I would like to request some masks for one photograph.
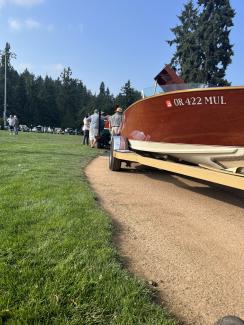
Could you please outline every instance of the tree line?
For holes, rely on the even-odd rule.
[[[84,116],[88,113],[92,113],[96,108],[109,114],[113,114],[116,103],[125,109],[135,101],[141,98],[141,94],[131,86],[130,79],[122,87],[120,93],[116,96],[113,95],[103,82],[101,82],[98,95],[93,94],[85,85],[81,80],[72,77],[72,72],[70,67],[64,69],[60,76],[55,80],[48,76],[44,77],[36,76],[26,69],[23,73],[18,73],[11,64],[11,59],[12,53],[8,42],[3,52],[1,50],[0,75],[0,125],[3,125],[5,61],[6,61],[7,83],[7,107],[6,111],[7,115],[12,114],[17,115],[21,124],[25,124],[29,126],[43,125],[53,127],[70,128],[80,128]]]
[[[7,75],[7,114],[17,114],[22,124],[33,125],[57,126],[63,128],[68,127],[79,128],[82,120],[86,113],[90,113],[95,109],[99,109],[109,114],[113,113],[116,103],[124,109],[141,97],[140,93],[131,86],[130,80],[121,88],[121,92],[116,96],[110,93],[109,88],[101,81],[98,95],[92,93],[81,80],[73,79],[71,68],[65,68],[60,77],[55,80],[48,76],[44,78],[30,73],[27,69],[22,73],[18,73],[11,64],[12,55],[9,43],[1,53],[0,70],[0,116],[3,116],[5,60]],[[175,47],[175,52],[170,63],[185,82],[202,83],[209,85],[222,86],[231,84],[225,78],[225,73],[233,55],[233,46],[230,42],[229,37],[235,13],[230,4],[230,0],[189,0],[184,6],[179,18],[180,23],[171,30],[174,35],[172,40],[167,41],[169,45]],[[4,124],[2,118],[0,118],[0,124]]]

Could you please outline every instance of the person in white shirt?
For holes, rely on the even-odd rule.
[[[13,134],[14,131],[15,119],[11,114],[7,120],[9,126],[9,130],[10,134]]]
[[[89,137],[90,123],[88,119],[89,116],[87,114],[83,120],[83,145],[89,145]]]
[[[93,149],[95,147],[97,140],[97,138],[99,130],[99,116],[98,111],[99,110],[95,109],[93,114],[87,119],[90,123],[89,137],[90,141],[90,145]]]

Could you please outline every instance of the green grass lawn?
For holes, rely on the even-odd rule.
[[[0,323],[11,324],[116,324],[120,325],[141,324],[177,324],[166,317],[164,311],[152,301],[152,295],[146,285],[127,273],[122,267],[112,241],[112,231],[111,222],[108,215],[100,209],[85,179],[84,168],[90,160],[98,154],[98,150],[82,146],[80,136],[21,133],[17,136],[10,135],[5,131],[0,131]]]

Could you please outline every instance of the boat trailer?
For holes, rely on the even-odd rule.
[[[184,163],[171,161],[148,157],[130,150],[128,149],[128,145],[125,139],[119,136],[115,136],[117,137],[113,137],[111,145],[109,161],[109,166],[110,170],[115,171],[120,171],[122,162],[129,163],[133,162],[159,169],[186,176],[230,187],[241,190],[244,190],[244,174],[235,173],[230,171],[213,169],[197,166],[188,165]]]

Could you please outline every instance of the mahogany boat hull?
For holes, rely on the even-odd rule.
[[[166,155],[197,164],[220,168],[227,168],[244,167],[244,87],[221,87],[219,88],[206,88],[176,91],[153,96],[140,100],[128,107],[124,114],[124,118],[121,131],[121,135],[129,140],[130,147],[134,150],[149,152],[155,154]]]

